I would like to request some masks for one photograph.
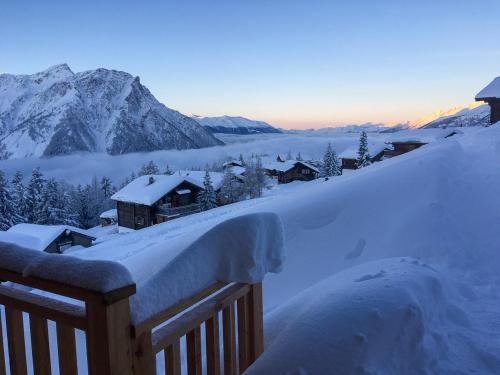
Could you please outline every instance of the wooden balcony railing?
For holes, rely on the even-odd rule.
[[[87,367],[89,374],[155,374],[157,370],[157,354],[164,353],[165,374],[180,374],[183,367],[190,374],[201,374],[203,369],[207,374],[240,374],[263,352],[262,284],[226,284],[218,283],[143,322],[133,325],[131,319],[129,298],[135,293],[135,285],[130,285],[105,293],[101,293],[35,277],[25,277],[18,273],[0,268],[0,280],[10,281],[50,293],[50,297],[21,290],[8,285],[0,285],[0,322],[5,311],[5,333],[0,323],[0,375],[6,374],[6,359],[12,375],[23,375],[32,371],[27,359],[26,338],[31,344],[32,370],[33,374],[51,374],[54,368],[61,374],[77,374],[79,369]],[[84,331],[86,350],[79,351],[74,330]],[[57,340],[50,340],[48,322],[54,322]],[[50,347],[57,347],[58,363],[51,363]],[[4,334],[7,338],[7,348],[2,347]],[[60,296],[66,297],[73,302],[62,302]],[[86,358],[81,359],[82,352],[86,354]],[[82,367],[81,360],[86,361]]]

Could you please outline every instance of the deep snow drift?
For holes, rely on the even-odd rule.
[[[313,373],[322,366],[334,365],[330,373],[381,372],[385,373],[418,372],[461,372],[498,373],[500,369],[500,302],[497,290],[500,283],[499,267],[500,223],[500,168],[500,125],[442,140],[409,153],[327,181],[319,180],[287,187],[282,193],[219,208],[125,235],[115,235],[92,248],[74,253],[80,257],[118,260],[129,269],[134,278],[140,278],[152,272],[149,268],[152,247],[156,257],[173,246],[186,246],[215,225],[229,218],[252,212],[276,212],[283,222],[287,259],[282,273],[268,275],[263,283],[266,318],[267,352],[255,365],[255,373]],[[311,340],[320,340],[319,355],[298,355],[310,352]],[[282,361],[274,356],[281,353],[291,354]],[[301,341],[290,336],[295,330],[299,330]],[[342,274],[337,273],[357,265],[361,267]]]

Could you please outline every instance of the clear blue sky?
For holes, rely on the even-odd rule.
[[[75,72],[102,67],[124,70],[140,77],[158,99],[170,107],[187,114],[210,115],[239,115],[265,120],[282,127],[313,127],[364,122],[395,122],[411,120],[432,111],[469,103],[480,88],[500,73],[500,0],[341,1],[217,0],[193,1],[37,1],[3,0],[0,4],[0,72],[33,73],[66,61]]]

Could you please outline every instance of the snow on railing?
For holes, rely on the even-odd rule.
[[[5,333],[0,323],[0,374],[6,374],[7,366],[12,374],[76,374],[80,372],[94,374],[155,374],[162,357],[166,374],[178,374],[186,367],[188,374],[202,374],[202,369],[209,374],[240,374],[263,352],[262,283],[217,282],[194,294],[156,311],[140,320],[131,313],[131,306],[137,307],[141,300],[136,298],[136,287],[128,270],[119,263],[96,260],[84,260],[64,255],[53,255],[0,243],[1,256],[0,261],[0,322],[5,319]],[[216,229],[202,238],[206,242],[221,229]],[[235,220],[233,225],[256,219],[249,217]],[[181,350],[181,340],[186,340],[186,350]],[[264,272],[260,270],[253,277],[263,276]],[[3,346],[6,336],[7,348]],[[34,289],[28,292],[26,287]]]

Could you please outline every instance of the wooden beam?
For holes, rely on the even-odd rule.
[[[224,308],[222,313],[223,321],[223,335],[224,357],[224,375],[237,375],[236,366],[236,348],[235,325],[235,313],[234,304],[230,304],[230,305]]]
[[[51,375],[51,370],[50,354],[47,321],[46,320],[35,315],[30,315],[30,332],[32,347],[32,354],[34,374],[37,375]]]
[[[238,338],[238,347],[239,369],[240,374],[244,372],[248,368],[249,364],[249,356],[250,358],[249,349],[250,342],[249,337],[249,326],[248,295],[246,295],[237,299],[237,316]]]
[[[250,332],[249,339],[250,343],[249,352],[249,365],[253,363],[264,351],[263,321],[262,287],[262,283],[258,283],[251,286],[248,298],[249,304],[248,308],[249,314],[249,328]]]
[[[0,375],[6,375],[5,357],[4,342],[3,338],[2,317],[2,311],[0,308]]]
[[[206,348],[207,370],[207,375],[220,375],[220,355],[219,332],[219,323],[218,312],[213,317],[209,318],[205,323]]]
[[[60,375],[75,375],[78,373],[77,364],[76,341],[75,338],[75,332],[74,328],[61,323],[57,323],[56,326],[58,350],[59,370]]]
[[[202,375],[201,349],[201,331],[199,326],[186,334],[187,363],[188,375]]]
[[[10,287],[0,285],[0,304],[14,308],[21,311],[27,312],[31,316],[35,315],[39,317],[57,322],[61,322],[82,330],[86,330],[86,325],[85,310],[83,306],[79,306],[60,301]]]
[[[164,349],[165,361],[165,373],[168,375],[181,375],[180,349],[180,343],[178,339],[176,342]]]
[[[227,283],[220,282],[216,282],[193,296],[183,300],[174,306],[166,309],[158,313],[154,316],[134,326],[134,336],[138,336],[144,332],[152,329],[168,320],[212,294],[228,285]]]
[[[23,316],[21,311],[10,308],[11,307],[5,306],[6,318],[6,322],[8,343],[10,371],[11,375],[27,375],[26,353],[25,344],[23,320]]]

